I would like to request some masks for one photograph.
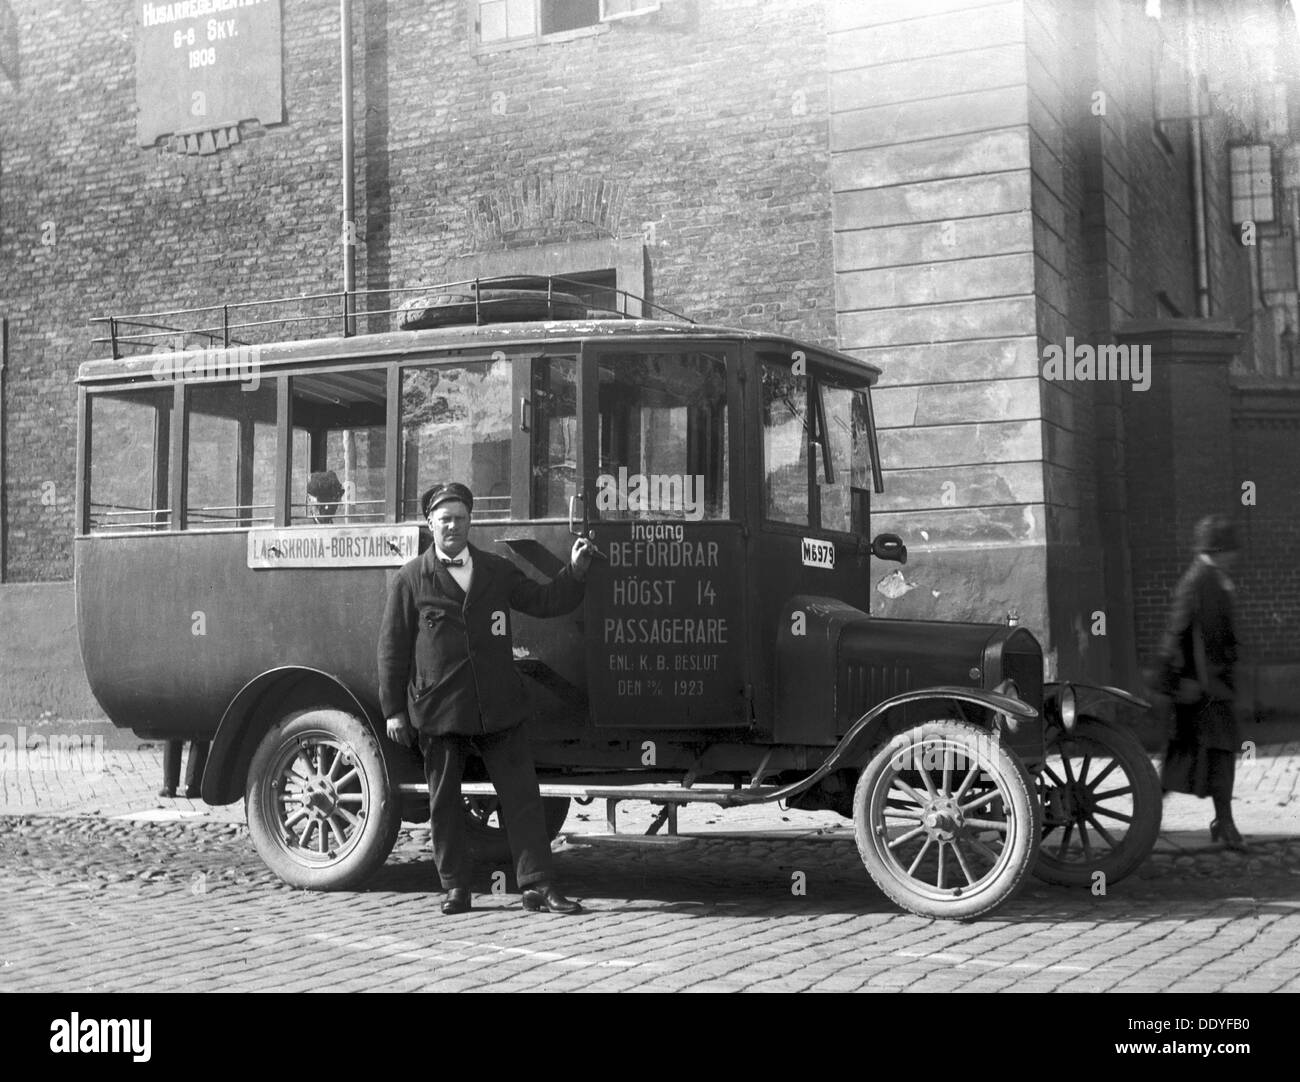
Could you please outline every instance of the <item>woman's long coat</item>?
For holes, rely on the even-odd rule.
[[[1238,653],[1234,625],[1232,589],[1226,575],[1216,566],[1198,557],[1177,585],[1161,652],[1166,665],[1176,676],[1196,681],[1202,688],[1204,699],[1190,710],[1180,709],[1180,723],[1185,716],[1194,719],[1195,739],[1202,747],[1235,752],[1240,748],[1233,706],[1236,696],[1235,670]],[[1200,671],[1196,657],[1194,631],[1200,629],[1204,652],[1204,671]]]

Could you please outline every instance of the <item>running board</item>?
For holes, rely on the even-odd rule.
[[[743,789],[721,785],[702,785],[689,788],[671,785],[631,785],[621,786],[550,783],[542,782],[539,786],[542,797],[568,798],[587,803],[595,799],[606,800],[606,820],[611,833],[617,833],[616,811],[618,803],[631,800],[645,801],[662,807],[646,833],[655,834],[666,824],[670,835],[677,834],[677,809],[679,805],[689,803],[712,803],[724,808],[769,802],[780,798],[788,788],[780,786],[747,787]],[[484,782],[464,782],[460,788],[465,796],[490,797],[497,795],[493,784]],[[429,787],[423,782],[399,783],[397,789],[402,795],[427,797]]]

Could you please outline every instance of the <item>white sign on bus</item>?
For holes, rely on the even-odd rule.
[[[250,530],[248,537],[247,566],[252,569],[386,566],[401,566],[418,555],[419,527],[412,525],[397,527],[384,526],[267,528]]]

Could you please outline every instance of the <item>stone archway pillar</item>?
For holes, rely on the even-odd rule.
[[[1238,496],[1234,485],[1229,367],[1243,345],[1244,333],[1230,324],[1198,319],[1161,319],[1123,323],[1116,328],[1116,343],[1140,350],[1149,365],[1150,385],[1147,391],[1124,396],[1125,472],[1137,656],[1150,659],[1163,629],[1170,593],[1186,565],[1194,522],[1212,512],[1232,512]]]

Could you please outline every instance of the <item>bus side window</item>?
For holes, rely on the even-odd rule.
[[[132,531],[166,529],[169,524],[168,488],[169,484],[169,453],[173,396],[171,386],[157,386],[89,396],[90,412],[88,522],[89,532]]]
[[[806,526],[811,524],[810,513],[808,454],[811,422],[808,411],[808,380],[806,376],[794,374],[789,366],[762,363],[763,479],[764,517],[769,520]]]
[[[295,524],[323,523],[354,524],[378,522],[384,520],[384,490],[386,470],[386,372],[381,368],[291,377],[291,522]],[[343,491],[338,503],[323,504],[308,495],[308,483],[313,473],[333,472]]]
[[[850,533],[853,528],[853,489],[860,489],[865,495],[871,482],[866,392],[839,387],[823,382],[821,388],[824,405],[826,432],[834,474],[829,480],[825,474],[825,463],[821,459],[817,464],[820,498],[820,525],[824,529]]]
[[[276,440],[276,391],[271,382],[252,389],[234,383],[191,387],[187,396],[186,476],[186,528],[241,527],[270,524],[273,520]]]
[[[474,494],[474,521],[504,521],[511,517],[511,456],[515,420],[512,404],[513,360],[503,358],[403,369],[401,379],[401,520],[420,522],[419,495],[424,488],[446,480],[466,484]]]
[[[577,444],[577,360],[573,357],[539,357],[532,361],[530,392],[530,466],[532,474],[531,515],[536,518],[559,518],[567,515],[570,498],[576,493],[579,468],[579,450]]]

